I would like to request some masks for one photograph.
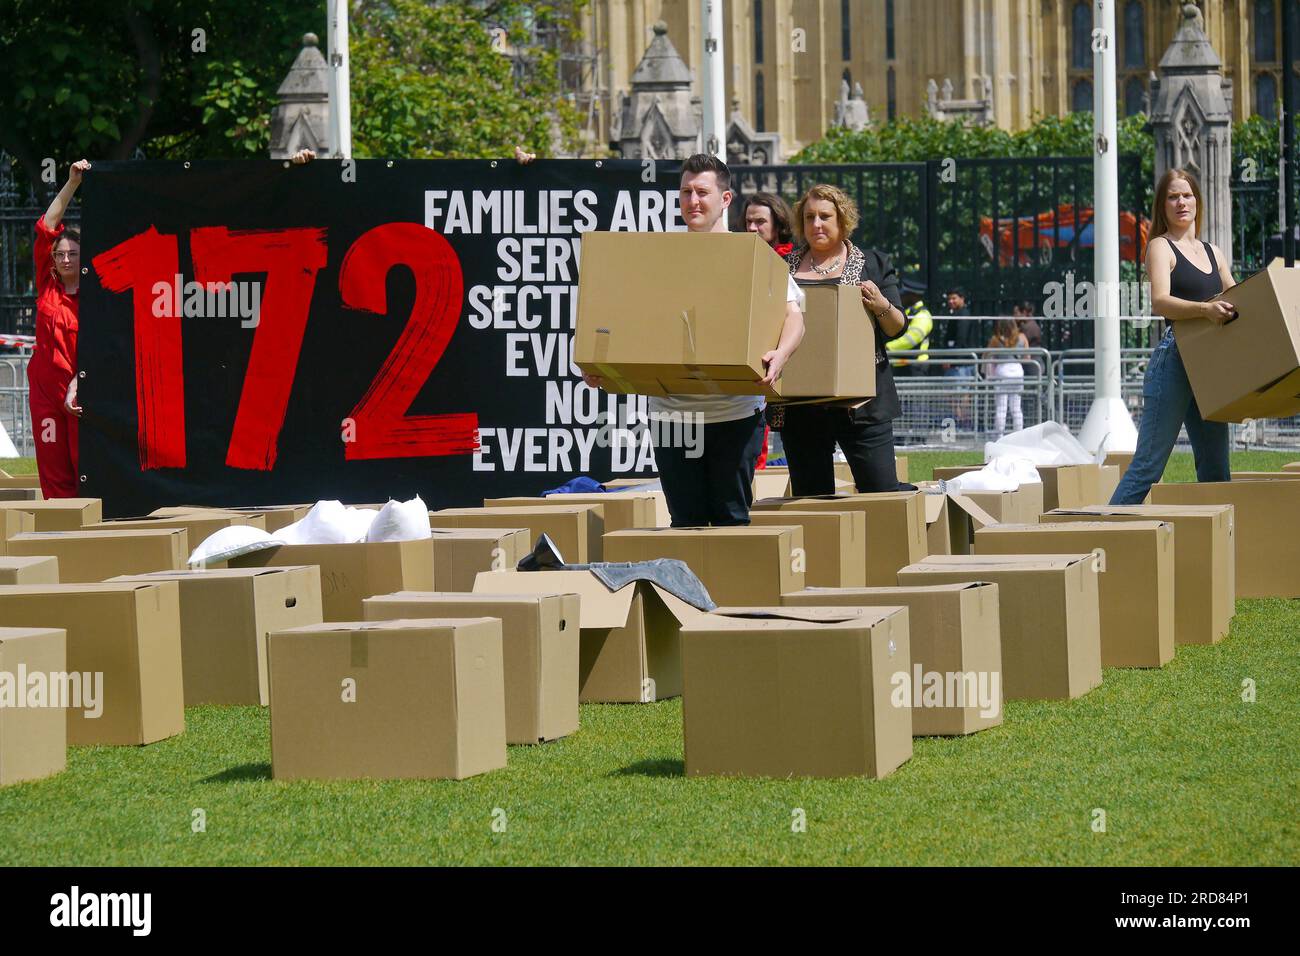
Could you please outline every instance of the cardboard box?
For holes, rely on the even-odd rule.
[[[764,776],[777,778],[866,776],[881,779],[912,756],[912,708],[895,705],[892,675],[911,671],[908,612],[903,606],[842,608],[722,608],[687,623],[682,630],[684,751],[686,775]]]
[[[1102,500],[1103,492],[1101,466],[1094,464],[1078,464],[1080,465],[1035,466],[1043,480],[1044,500],[1044,512],[1061,508],[1077,508],[1095,504],[1106,504],[1109,500]]]
[[[218,531],[231,526],[246,526],[265,530],[265,517],[260,514],[211,509],[177,516],[152,516],[130,519],[119,519],[89,524],[82,530],[116,530],[183,529],[187,531],[190,550],[196,549],[207,538]]]
[[[33,514],[24,511],[0,509],[0,554],[8,553],[8,539],[19,534],[29,533],[35,530],[35,519]]]
[[[0,474],[0,488],[7,489],[40,489],[39,474],[19,475]]]
[[[799,525],[803,530],[803,538],[805,582],[809,587],[865,587],[866,566],[865,515],[861,512],[830,512],[782,510],[778,512],[751,512],[751,527],[764,527]]]
[[[1132,462],[1135,452],[1130,452],[1111,451],[1106,453],[1104,458],[1103,465],[1108,466],[1115,466],[1119,468],[1119,476],[1121,479],[1128,469]]]
[[[324,621],[361,620],[363,613],[363,600],[371,596],[406,590],[432,590],[435,586],[433,567],[433,543],[429,538],[414,541],[346,543],[311,545],[285,545],[257,551],[232,559],[228,565],[237,568],[319,566]]]
[[[1104,667],[1161,667],[1174,657],[1174,526],[1158,521],[1122,522],[1091,521],[992,526],[975,533],[975,553],[1008,555],[1081,553],[1104,550],[1106,570],[1099,582],[1101,625],[1101,662]]]
[[[40,532],[78,530],[89,524],[102,521],[102,500],[97,498],[57,498],[43,501],[0,501],[0,510],[17,510],[29,513],[34,517],[33,530]]]
[[[1300,270],[1285,268],[1284,259],[1274,259],[1268,267],[1214,298],[1232,303],[1237,315],[1221,327],[1208,319],[1185,320],[1173,323],[1177,345],[1202,418],[1212,421],[1241,422],[1249,418],[1286,418],[1300,413]]]
[[[654,527],[669,527],[671,523],[671,518],[664,493],[655,478],[643,479],[619,479],[604,483],[607,493],[650,495],[654,501],[655,515]]]
[[[681,623],[703,613],[649,582],[634,582],[612,592],[589,571],[489,572],[479,574],[474,587],[475,594],[579,594],[580,604],[579,702],[586,703],[628,703],[651,702],[681,695],[680,633]]]
[[[1099,470],[1099,478],[1098,501],[1094,504],[1109,504],[1118,486],[1122,472],[1121,468],[1117,465],[1103,465]]]
[[[1223,505],[1191,506],[1160,505],[1100,506],[1071,511],[1058,511],[1044,517],[1051,522],[1138,521],[1163,521],[1174,527],[1174,638],[1176,644],[1213,644],[1227,636],[1234,613],[1236,585],[1232,506]]]
[[[1300,472],[1289,472],[1285,471],[1275,472],[1241,471],[1232,471],[1230,477],[1232,481],[1257,480],[1300,480]]]
[[[905,483],[909,483],[909,465],[907,456],[895,456],[895,462],[896,474],[900,482]]]
[[[785,318],[789,279],[787,264],[758,237],[747,233],[625,233],[587,232],[582,239],[583,268],[579,278],[574,362],[585,372],[602,376],[606,392],[645,394],[762,394],[778,398],[781,384],[769,387],[758,384],[764,373],[761,356],[777,346]]]
[[[1102,683],[1098,578],[1101,555],[982,555],[932,556],[899,572],[899,585],[909,587],[947,583],[995,583],[999,588],[1003,685],[1005,699],[1069,699],[1081,696]]]
[[[260,515],[263,519],[267,531],[273,534],[277,531],[304,518],[313,505],[307,504],[296,504],[292,505],[271,505],[265,506],[228,509],[251,515]]]
[[[889,586],[897,583],[896,575],[899,568],[918,561],[928,553],[923,496],[914,490],[856,495],[825,496],[788,499],[767,499],[754,502],[752,511],[790,510],[805,511],[850,510],[863,512],[866,517],[866,569],[868,586]]]
[[[804,536],[800,525],[649,529],[614,532],[605,535],[606,560],[613,562],[636,562],[665,558],[683,560],[702,582],[716,604],[777,604],[785,591],[801,589],[806,584],[805,573],[796,559],[795,550],[804,548]]]
[[[68,745],[135,745],[151,743],[184,732],[179,596],[176,582],[164,581],[153,584],[112,583],[0,586],[0,619],[10,626],[63,628],[66,632],[67,671],[82,675],[81,706],[66,709]]]
[[[560,551],[566,563],[579,564],[602,560],[602,536],[604,532],[604,520],[597,505],[572,505],[445,509],[429,513],[431,526],[437,528],[505,528],[522,527],[528,529],[531,549],[543,533],[548,535]]]
[[[805,302],[804,312],[805,336],[783,370],[780,382],[782,396],[787,399],[805,397],[813,398],[862,399],[876,396],[875,365],[862,359],[875,353],[874,327],[864,308],[861,291],[857,286],[833,284],[804,286]]]
[[[465,528],[461,529],[434,529],[431,533],[433,545],[433,577],[438,587],[446,591],[466,592],[471,591],[478,572],[498,570],[513,570],[533,549],[527,528]]]
[[[269,632],[323,622],[319,569],[315,566],[165,571],[115,578],[108,582],[141,583],[176,581],[179,591],[184,706],[215,704],[228,705],[267,705],[269,701],[266,640]]]
[[[1037,523],[1044,508],[1044,485],[1040,483],[1027,483],[1019,486],[1015,491],[997,492],[986,491],[976,492],[963,492],[964,496],[981,508],[999,523]]]
[[[921,487],[925,491],[924,502],[927,530],[927,550],[929,554],[972,554],[973,535],[976,530],[998,522],[969,498],[963,495],[932,493],[938,486],[934,483],[924,483]]]
[[[52,556],[0,556],[0,585],[49,584],[59,584],[58,559]]]
[[[509,507],[570,507],[576,505],[593,505],[599,507],[606,532],[634,528],[657,528],[656,507],[654,496],[647,494],[635,494],[630,492],[612,495],[608,493],[592,494],[567,494],[544,497],[522,497],[487,499],[483,502],[486,508]]]
[[[792,497],[792,489],[788,469],[782,467],[756,470],[752,484],[753,500],[775,497]],[[841,471],[848,471],[848,463],[835,463],[834,491],[838,494],[856,494],[856,486],[850,473],[848,478],[841,477]]]
[[[55,532],[32,532],[15,536],[9,540],[9,556],[53,556],[57,558],[61,583],[92,583],[123,574],[136,574],[156,570],[174,570],[183,568],[189,554],[187,534],[184,529],[161,528],[153,530],[90,530]]]
[[[12,488],[0,487],[0,501],[10,501],[14,502],[25,501],[38,501],[45,500],[42,493],[39,488]]]
[[[1300,461],[1287,463],[1281,467],[1284,472],[1300,472]]]
[[[916,587],[829,589],[808,589],[782,596],[784,607],[899,606],[908,608],[912,668],[899,685],[906,689],[912,709],[912,736],[969,734],[1003,723],[1002,662],[998,588],[995,584],[959,583]]]
[[[66,631],[56,628],[32,627],[0,627],[0,683],[0,717],[0,787],[22,782],[41,779],[66,769],[67,723],[61,679],[66,672]]]
[[[508,744],[535,744],[564,737],[579,729],[580,598],[577,594],[488,595],[467,593],[401,592],[367,599],[364,603],[366,621],[408,618],[499,618],[502,623],[506,739]]]
[[[1234,507],[1236,597],[1300,597],[1300,484],[1289,481],[1233,481],[1218,483],[1157,483],[1151,487],[1150,502],[1155,505],[1189,505],[1228,504]]]
[[[268,638],[270,690],[272,777],[276,779],[462,779],[506,766],[505,712],[501,620],[489,618],[328,623],[275,631]]]

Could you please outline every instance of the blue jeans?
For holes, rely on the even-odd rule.
[[[1113,505],[1142,504],[1152,484],[1160,480],[1181,428],[1185,423],[1193,451],[1198,482],[1230,481],[1230,428],[1228,424],[1202,420],[1172,331],[1169,327],[1153,352],[1145,374],[1143,394],[1144,402],[1135,456],[1110,501]]]

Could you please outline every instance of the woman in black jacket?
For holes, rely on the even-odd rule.
[[[837,442],[848,460],[859,493],[897,490],[892,421],[902,410],[884,344],[906,330],[896,272],[888,256],[874,250],[860,250],[849,239],[860,218],[854,200],[835,186],[820,184],[809,189],[796,206],[794,223],[798,245],[786,258],[796,282],[849,284],[860,287],[863,306],[875,329],[875,355],[863,359],[875,361],[877,396],[855,409],[806,405],[785,407],[781,431],[794,496],[829,494],[834,492],[834,448]]]

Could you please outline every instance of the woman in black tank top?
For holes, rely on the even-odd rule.
[[[1142,413],[1135,456],[1111,499],[1111,504],[1141,504],[1153,483],[1160,481],[1170,455],[1184,426],[1193,450],[1198,481],[1230,481],[1230,432],[1228,424],[1205,421],[1201,416],[1177,347],[1172,324],[1177,321],[1211,321],[1221,324],[1232,316],[1232,305],[1213,298],[1236,283],[1223,256],[1211,243],[1197,239],[1202,221],[1200,183],[1186,170],[1170,169],[1157,186],[1151,234],[1146,261],[1153,310],[1165,318],[1165,333],[1150,358],[1144,381]],[[1203,267],[1197,260],[1203,255],[1207,261]]]

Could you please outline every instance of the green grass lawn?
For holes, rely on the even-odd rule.
[[[969,737],[916,739],[913,759],[883,781],[684,778],[680,700],[644,705],[586,705],[576,735],[542,747],[510,747],[508,768],[465,781],[280,783],[270,780],[269,715],[261,708],[191,707],[185,735],[143,748],[71,748],[68,770],[56,778],[0,790],[0,865],[204,864],[846,864],[1293,865],[1300,859],[1298,714],[1300,601],[1239,600],[1230,638],[1213,647],[1184,646],[1163,670],[1106,669],[1102,686],[1079,700],[1057,703],[1010,702],[1002,726]],[[933,453],[909,456],[912,479],[928,478],[932,467],[980,457]],[[1297,455],[1233,455],[1237,468],[1272,469]],[[1190,457],[1171,461],[1169,478],[1191,477]],[[806,813],[807,832],[791,832],[794,809]],[[1255,681],[1257,701],[1242,702],[1242,681]],[[204,810],[207,832],[191,832],[194,810]],[[1098,808],[1106,813],[1106,833],[1091,828]],[[505,832],[491,828],[497,808],[504,812]]]

